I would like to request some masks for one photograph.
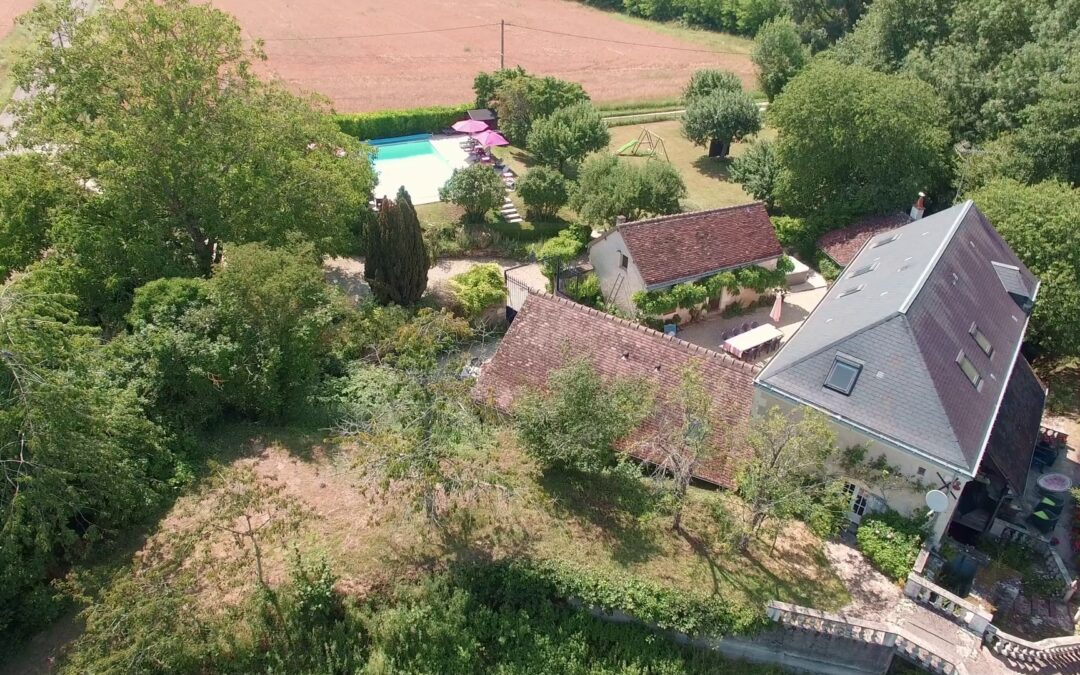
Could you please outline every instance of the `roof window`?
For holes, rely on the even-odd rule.
[[[864,286],[865,285],[861,284],[860,285],[848,288],[842,291],[837,297],[841,298],[846,297],[863,290]]]
[[[961,351],[957,358],[957,363],[967,378],[977,390],[981,389],[983,379],[977,368],[969,358]]]
[[[973,323],[969,331],[969,333],[982,351],[988,357],[992,356],[993,352],[993,345],[985,335],[981,331],[976,324]]]
[[[897,240],[901,235],[898,231],[893,233],[885,236],[875,241],[872,247],[875,248],[885,245]]]
[[[831,368],[824,382],[824,386],[846,396],[850,395],[861,372],[862,364],[855,360],[838,354],[835,358]]]
[[[870,272],[878,268],[879,262],[875,261],[871,263],[860,267],[856,269],[849,274],[849,278],[853,278]]]

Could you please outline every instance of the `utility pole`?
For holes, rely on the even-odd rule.
[[[505,20],[501,19],[500,22],[500,70],[505,69]]]

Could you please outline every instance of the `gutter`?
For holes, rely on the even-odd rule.
[[[953,472],[970,479],[974,479],[977,472],[977,468],[973,471],[950,464],[919,449],[885,435],[879,432],[835,413],[827,409],[781,390],[758,379],[753,383],[775,394],[782,399],[814,409],[842,425],[873,437],[890,446],[917,456],[939,467]]]

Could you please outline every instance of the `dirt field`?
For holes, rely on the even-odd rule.
[[[499,19],[506,20],[506,66],[523,65],[527,70],[580,82],[596,101],[606,101],[656,98],[676,96],[691,71],[705,66],[722,67],[739,73],[748,86],[753,86],[753,72],[746,41],[730,40],[738,54],[713,54],[707,41],[680,39],[667,30],[658,30],[566,0],[473,0],[469,3],[442,0],[212,0],[215,6],[237,16],[248,37],[264,39],[268,62],[263,67],[296,90],[317,91],[329,97],[339,112],[350,112],[464,102],[472,99],[471,84],[476,71],[497,69],[499,62]],[[607,43],[526,30],[520,26],[643,44],[680,48],[685,51]],[[348,39],[339,37],[440,30],[439,32]],[[488,26],[447,31],[441,29],[482,25]]]
[[[36,4],[37,0],[2,0],[0,3],[0,38],[4,37],[13,29],[15,19],[31,9]]]

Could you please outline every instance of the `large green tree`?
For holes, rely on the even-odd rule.
[[[480,163],[476,163],[462,169],[455,169],[447,182],[440,190],[440,199],[461,206],[465,211],[465,219],[470,222],[482,222],[488,212],[502,204],[506,193],[506,187],[499,175],[493,171],[491,167]]]
[[[735,73],[719,69],[706,68],[694,71],[683,91],[683,99],[688,103],[694,99],[708,96],[715,93],[724,91],[737,92],[742,91],[743,87],[741,79]]]
[[[579,84],[552,77],[538,77],[528,74],[523,68],[505,69],[489,73],[479,73],[473,82],[477,106],[494,108],[498,112],[500,129],[508,139],[519,146],[524,146],[533,124],[537,120],[547,116],[562,108],[589,101],[589,97]]]
[[[1033,313],[1028,338],[1048,354],[1054,356],[1080,356],[1080,232],[1075,223],[1080,210],[1080,190],[1061,183],[1045,182],[1028,186],[1013,180],[997,180],[968,195],[1042,283]]]
[[[527,148],[538,162],[563,170],[567,162],[578,162],[589,154],[606,148],[610,141],[610,134],[601,116],[590,103],[585,102],[558,109],[553,113],[534,122],[528,135]]]
[[[780,131],[776,147],[781,167],[776,188],[777,204],[795,215],[817,214],[840,219],[894,209],[909,202],[918,191],[939,185],[946,174],[948,142],[941,102],[929,86],[910,76],[881,74],[864,68],[823,60],[810,65],[789,84],[770,108],[770,121]]]
[[[722,90],[703,97],[691,99],[682,116],[682,130],[687,139],[700,147],[708,145],[710,157],[725,157],[730,153],[731,140],[740,140],[761,130],[761,114],[756,104],[750,96],[742,91],[730,91]]]
[[[680,200],[687,192],[680,173],[668,163],[655,159],[640,161],[622,160],[612,155],[598,154],[587,159],[580,168],[578,189],[572,194],[571,205],[584,223],[600,228],[611,227],[619,215],[631,221],[648,216],[676,213],[680,211]]]
[[[816,52],[825,49],[834,43],[852,28],[859,19],[868,4],[868,0],[788,0],[790,15],[797,25],[803,40]]]
[[[556,170],[542,166],[538,166],[529,170],[517,183],[517,191],[526,206],[529,215],[533,218],[539,220],[552,220],[569,199],[568,181]]]
[[[96,287],[97,300],[129,301],[133,289],[159,276],[208,275],[222,241],[284,243],[288,233],[301,233],[321,251],[343,250],[375,181],[369,155],[358,142],[339,131],[321,104],[289,94],[278,85],[257,80],[251,64],[263,55],[247,45],[235,20],[217,9],[180,0],[132,0],[82,16],[66,2],[43,4],[28,16],[31,29],[41,37],[16,66],[18,84],[37,93],[16,107],[19,117],[16,140],[27,147],[49,146],[56,163],[86,183],[88,196],[74,212],[55,214],[50,225],[57,256],[79,269],[66,272]]]
[[[376,299],[383,304],[392,303],[403,305],[410,305],[418,302],[426,289],[431,260],[424,243],[423,234],[417,215],[407,191],[401,187],[395,200],[383,199],[376,221],[369,227],[367,253],[365,260],[365,278],[368,282]],[[493,172],[485,167],[489,174]]]
[[[36,152],[0,157],[0,282],[11,272],[24,267],[40,257],[50,243],[49,232],[50,211],[68,205],[76,196],[77,187],[74,180],[62,176],[45,156]]]
[[[809,59],[808,50],[802,43],[795,25],[789,17],[781,17],[767,22],[756,35],[751,57],[758,70],[758,82],[769,100],[774,100],[784,87],[806,64]]]
[[[112,380],[116,366],[103,352],[98,331],[76,324],[69,298],[28,291],[16,281],[0,288],[0,411],[0,577],[0,638],[31,628],[51,617],[53,593],[44,582],[60,567],[79,558],[153,506],[171,472],[160,430],[143,417],[135,391]]]

